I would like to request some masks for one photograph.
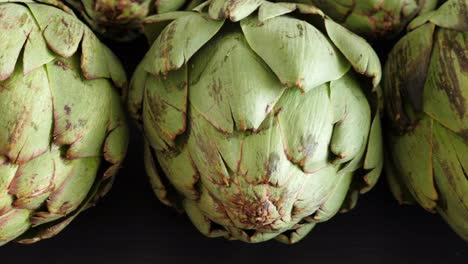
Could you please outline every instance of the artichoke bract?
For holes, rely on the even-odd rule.
[[[384,71],[383,87],[386,100],[386,109],[393,129],[387,134],[389,153],[386,169],[391,189],[398,200],[402,203],[418,202],[426,210],[439,213],[463,239],[468,240],[468,113],[466,104],[468,99],[468,28],[467,17],[468,3],[464,0],[449,0],[438,9],[417,18],[410,23],[408,33],[397,43],[390,53]]]
[[[433,10],[437,4],[438,0],[291,0],[297,2],[312,3],[323,10],[324,13],[354,32],[365,37],[372,39],[389,38],[393,37],[402,31],[407,24],[418,14]]]
[[[186,6],[191,7],[195,6],[200,0],[115,0],[64,0],[68,3],[78,10],[79,10],[82,16],[96,32],[108,38],[124,41],[130,40],[138,36],[141,32],[142,28],[141,23],[148,15],[156,13],[163,13],[177,10]]]
[[[250,242],[260,242],[274,238],[285,243],[294,243],[306,235],[316,224],[327,220],[339,211],[351,209],[355,204],[359,194],[368,191],[376,182],[383,167],[378,85],[381,75],[381,66],[376,54],[366,41],[331,20],[315,7],[299,4],[276,4],[266,1],[214,1],[203,3],[195,12],[175,12],[149,17],[146,21],[148,36],[154,42],[133,76],[128,101],[131,114],[140,121],[146,137],[145,164],[155,193],[162,202],[184,210],[198,229],[208,237],[223,237]]]
[[[90,206],[109,190],[115,174],[124,158],[127,146],[128,132],[119,89],[126,85],[126,76],[116,56],[97,39],[95,35],[66,8],[58,2],[49,1],[45,4],[35,1],[0,1],[0,192],[0,246],[14,239],[24,243],[30,243],[53,236],[64,228],[83,210]]]

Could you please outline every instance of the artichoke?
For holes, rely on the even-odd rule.
[[[158,13],[163,13],[177,10],[186,6],[190,8],[195,6],[200,0],[114,0],[64,0],[81,12],[83,17],[94,30],[108,38],[125,41],[130,40],[138,36],[141,30],[141,23],[149,14]]]
[[[401,32],[404,28],[417,14],[432,10],[436,7],[438,0],[291,0],[297,2],[313,3],[329,16],[349,29],[356,33],[371,39],[390,38]]]
[[[462,238],[468,241],[468,113],[467,109],[468,91],[468,21],[468,5],[466,0],[449,0],[435,11],[427,13],[413,20],[409,26],[409,32],[394,46],[385,65],[383,87],[386,100],[386,107],[392,130],[387,134],[390,152],[386,168],[391,188],[396,198],[402,203],[418,202],[426,210],[439,213]]]
[[[368,191],[376,182],[383,167],[381,133],[379,117],[379,81],[381,77],[381,66],[376,54],[365,40],[331,20],[315,7],[301,4],[272,3],[267,1],[234,0],[224,1],[213,0],[202,4],[193,12],[173,12],[149,17],[145,22],[150,41],[155,41],[134,74],[129,91],[128,104],[131,114],[140,121],[146,137],[144,159],[153,189],[162,202],[185,211],[197,228],[207,236],[241,240],[247,242],[260,242],[274,238],[285,243],[294,243],[306,235],[316,224],[327,220],[339,211],[353,208],[359,194]]]
[[[125,74],[117,58],[68,9],[58,2],[48,1],[44,4],[37,1],[2,1],[0,3],[0,211],[0,246],[16,238],[22,243],[31,243],[55,235],[68,225],[79,213],[91,205],[109,190],[113,177],[125,156],[128,138],[125,116],[118,89],[126,85]]]

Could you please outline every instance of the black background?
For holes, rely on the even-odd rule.
[[[240,242],[206,238],[191,224],[187,217],[161,204],[153,194],[147,180],[143,166],[141,140],[137,129],[133,126],[127,161],[118,176],[111,192],[95,207],[84,212],[59,235],[32,245],[24,245],[13,243],[0,247],[0,264],[61,263],[71,264],[106,263],[218,263],[312,263],[468,263],[468,248],[466,243],[453,232],[439,216],[428,213],[417,206],[401,206],[394,200],[389,191],[384,176],[371,192],[360,197],[357,207],[349,213],[339,214],[327,222],[316,226],[314,230],[299,243],[292,245],[286,245],[273,241],[257,244],[248,244]],[[134,42],[126,44],[110,43],[110,45],[123,61],[130,74],[147,49],[143,38]],[[391,44],[385,43],[377,46],[379,54],[386,54]]]

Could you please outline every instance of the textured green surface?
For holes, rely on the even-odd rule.
[[[114,175],[124,158],[128,139],[126,123],[118,89],[126,87],[126,77],[118,60],[77,18],[59,8],[31,1],[6,3],[0,0],[0,114],[0,223],[0,245],[17,238],[20,242],[29,243],[54,235],[66,226],[79,212],[92,204],[95,198],[104,193],[112,182],[110,177]]]
[[[285,243],[295,243],[303,237],[318,223],[328,220],[340,210],[347,210],[354,206],[358,192],[366,192],[375,184],[383,166],[378,94],[381,71],[377,56],[368,43],[327,18],[317,9],[307,5],[281,4],[255,0],[239,1],[211,1],[201,6],[198,12],[176,12],[150,17],[146,21],[148,35],[153,44],[133,76],[128,102],[131,114],[141,122],[146,136],[145,163],[155,193],[163,203],[183,209],[202,233],[211,237],[223,237],[250,242],[260,242],[274,238]],[[299,12],[316,24],[298,18]]]
[[[468,180],[467,176],[468,160],[468,113],[467,109],[468,89],[468,25],[466,21],[468,6],[467,2],[462,0],[449,0],[437,10],[415,19],[410,25],[411,31],[399,41],[391,52],[385,68],[383,86],[386,97],[387,110],[395,130],[388,135],[390,150],[389,160],[387,167],[390,185],[395,196],[401,202],[411,202],[415,200],[427,210],[439,213],[463,239],[468,240]]]

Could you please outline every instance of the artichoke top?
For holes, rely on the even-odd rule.
[[[116,40],[125,41],[130,40],[138,36],[141,32],[141,22],[149,15],[157,13],[163,13],[178,10],[182,8],[190,8],[202,1],[200,0],[113,0],[64,0],[81,12],[82,16],[95,31],[105,37]]]
[[[403,30],[406,25],[417,15],[432,10],[436,7],[438,0],[291,0],[295,2],[313,3],[336,21],[356,33],[365,37],[372,39],[389,38],[394,37]]]
[[[409,31],[394,47],[390,53],[384,69],[383,87],[386,100],[386,111],[393,127],[388,133],[391,153],[387,168],[391,189],[400,202],[411,202],[416,201],[427,210],[440,213],[456,232],[467,241],[468,239],[468,116],[468,2],[464,0],[448,0],[436,10],[426,13],[413,20],[409,25]]]
[[[286,243],[294,243],[307,234],[316,223],[327,220],[341,209],[345,210],[353,207],[359,193],[367,191],[375,184],[382,168],[382,155],[378,103],[378,86],[381,76],[380,64],[376,54],[365,40],[332,21],[318,9],[310,5],[251,0],[213,1],[204,2],[192,12],[172,12],[150,17],[145,20],[145,31],[152,45],[133,76],[128,102],[131,114],[141,122],[146,136],[145,164],[157,196],[162,202],[183,208],[199,230],[207,236],[219,236],[251,242],[259,242],[274,238]],[[164,171],[167,181],[160,177]]]
[[[95,35],[62,4],[55,1],[0,1],[0,114],[0,223],[0,245],[17,238],[20,242],[29,243],[55,235],[73,220],[83,210],[108,191],[114,175],[125,157],[128,138],[126,122],[119,94],[126,85],[126,75],[116,56],[97,39]]]

